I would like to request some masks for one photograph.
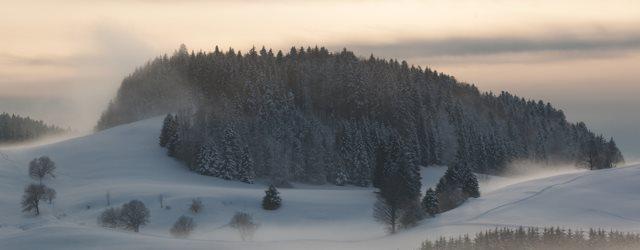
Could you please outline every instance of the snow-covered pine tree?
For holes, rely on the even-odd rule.
[[[168,141],[166,145],[167,151],[168,156],[176,157],[179,149],[182,143],[182,139],[180,133],[177,131],[181,128],[179,128],[179,124],[177,121],[173,123],[173,126],[175,126],[175,130],[171,130],[171,133],[168,133],[169,137]]]
[[[433,217],[433,216],[439,212],[439,204],[438,199],[435,192],[432,188],[429,188],[425,193],[425,195],[422,200],[422,207],[426,213]]]
[[[220,167],[221,161],[219,153],[214,141],[210,140],[203,144],[200,149],[197,158],[197,169],[198,173],[205,175],[214,176],[219,176]]]
[[[346,185],[348,180],[347,176],[344,171],[343,168],[339,167],[334,180],[335,185],[342,186]]]
[[[465,198],[461,186],[461,182],[459,178],[460,174],[458,173],[459,168],[449,166],[447,169],[443,177],[442,176],[437,185],[435,190],[437,198],[439,202],[439,211],[442,212],[447,211],[456,207],[463,202]]]
[[[404,192],[404,196],[406,196],[407,200],[417,201],[420,197],[421,179],[419,166],[412,160],[412,153],[405,152],[402,158],[398,162],[399,166],[399,171],[400,177],[403,183],[402,184],[405,188]]]
[[[384,180],[385,174],[385,165],[387,158],[387,149],[384,142],[380,142],[376,147],[374,154],[375,160],[374,164],[374,168],[372,182],[373,186],[377,188],[381,188]]]
[[[349,175],[350,177],[350,181],[355,185],[363,187],[367,187],[371,182],[371,178],[370,155],[367,149],[364,141],[360,133],[355,133],[354,149],[354,153],[352,161],[353,166]]]
[[[266,191],[265,189],[265,195],[263,199],[262,204],[263,209],[268,210],[275,210],[279,208],[280,208],[282,201],[279,195],[278,191],[274,185],[270,185]]]
[[[240,160],[238,156],[241,155],[240,148],[237,141],[237,134],[231,127],[227,127],[224,132],[221,148],[221,163],[218,175],[218,177],[228,180],[239,180]]]
[[[254,167],[254,163],[250,155],[249,150],[247,146],[244,146],[240,152],[239,161],[239,166],[238,177],[240,181],[247,183],[253,183],[255,176]]]
[[[302,140],[302,146],[304,162],[304,180],[310,183],[318,184],[322,184],[326,182],[325,167],[325,151],[319,140],[320,136],[319,133],[315,132],[318,125],[314,123],[312,123],[305,129]]]
[[[163,121],[163,123],[160,136],[159,137],[159,144],[161,147],[165,147],[169,141],[169,140],[175,131],[174,124],[174,118],[171,114],[167,114]]]
[[[476,175],[472,173],[472,172],[468,170],[464,172],[464,177],[462,189],[463,192],[470,197],[476,198],[480,197],[479,184]]]

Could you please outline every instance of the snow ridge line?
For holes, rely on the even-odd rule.
[[[582,174],[566,181],[550,185],[526,197],[513,201],[497,206],[486,211],[471,218],[466,220],[467,221],[471,221],[479,219],[479,218],[498,210],[508,206],[514,205],[528,200],[536,197],[540,195],[548,190],[558,186],[565,185],[571,183],[584,177],[590,176],[594,174],[595,173],[585,173],[587,174]]]
[[[625,166],[620,168],[614,168],[603,170],[592,170],[563,182],[550,185],[540,190],[529,196],[513,201],[503,204],[488,210],[471,218],[465,221],[471,221],[476,220],[488,214],[505,207],[517,204],[536,197],[540,195],[550,189],[559,186],[568,184],[578,180],[582,178],[590,176],[596,173],[605,171],[609,172],[618,170],[625,169]],[[598,211],[603,212],[615,217],[617,215],[609,213],[605,211]]]

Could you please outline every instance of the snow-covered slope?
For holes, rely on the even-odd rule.
[[[414,249],[426,237],[469,232],[506,225],[547,226],[563,226],[575,228],[600,227],[640,232],[640,193],[634,192],[640,189],[640,167],[574,173],[517,183],[499,188],[488,189],[481,198],[471,200],[459,208],[425,221],[416,228],[391,236],[385,236],[382,226],[372,220],[373,189],[352,187],[318,186],[298,184],[292,189],[281,189],[284,206],[276,211],[265,211],[259,208],[265,185],[261,183],[250,185],[197,175],[186,170],[181,164],[166,156],[164,150],[157,145],[157,138],[162,119],[157,118],[105,130],[96,134],[42,146],[0,149],[0,249],[36,249],[56,247],[60,249],[175,249],[180,248],[213,249]],[[21,213],[19,204],[24,186],[32,181],[27,177],[27,164],[29,160],[40,155],[49,155],[57,164],[57,178],[45,182],[57,190],[59,196],[53,205],[44,205],[44,214],[36,218]],[[142,200],[151,210],[150,223],[137,234],[124,231],[105,229],[97,226],[96,219],[106,206],[105,196],[108,191],[115,206],[135,198]],[[241,242],[239,236],[225,225],[236,211],[251,212],[261,225],[252,242]],[[184,214],[192,216],[199,226],[189,239],[174,239],[167,232],[177,217]],[[444,171],[442,167],[423,168],[423,188],[435,184]],[[200,196],[205,206],[204,213],[192,215],[186,210],[190,200]],[[165,197],[165,202],[171,209],[161,209],[158,200],[160,193]]]

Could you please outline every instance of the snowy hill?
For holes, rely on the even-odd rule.
[[[450,234],[472,233],[482,229],[513,225],[536,226],[564,226],[574,228],[602,227],[628,231],[640,231],[640,194],[634,191],[640,189],[640,166],[598,171],[572,173],[516,183],[498,188],[486,189],[481,198],[470,200],[461,207],[422,222],[418,227],[392,236],[385,236],[382,226],[372,219],[373,189],[369,188],[306,185],[296,184],[294,189],[281,189],[284,206],[276,211],[264,211],[259,206],[265,187],[264,183],[245,184],[201,176],[187,170],[181,164],[166,156],[164,150],[156,144],[162,119],[155,118],[106,130],[92,135],[41,146],[0,149],[0,249],[36,249],[57,247],[61,249],[173,249],[181,248],[213,249],[415,249],[424,238]],[[52,206],[45,203],[42,216],[36,218],[22,214],[19,204],[24,186],[31,182],[27,174],[28,161],[42,155],[49,155],[57,164],[57,179],[47,180],[46,184],[56,189],[59,196]],[[115,206],[133,199],[141,199],[151,211],[150,223],[137,234],[124,231],[105,229],[97,226],[96,219],[106,206],[105,196],[108,191]],[[169,234],[169,228],[180,215],[191,215],[187,210],[189,202],[199,196],[205,205],[204,212],[193,216],[198,226],[189,239],[174,239]],[[236,210],[252,213],[260,226],[252,242],[241,242],[239,236],[226,225]],[[423,189],[435,184],[444,171],[442,167],[423,168]],[[158,197],[161,193],[165,198],[165,204],[171,206],[170,210],[160,208]]]

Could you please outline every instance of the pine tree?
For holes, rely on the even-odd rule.
[[[170,119],[166,130],[166,138],[168,138],[166,144],[167,152],[169,156],[176,157],[177,155],[178,150],[181,146],[182,140],[181,136],[179,132],[180,128],[180,124],[178,120],[178,116],[177,115]],[[167,116],[171,116],[170,114]]]
[[[253,183],[255,176],[254,167],[254,163],[250,155],[248,147],[245,146],[240,152],[239,161],[238,180],[239,180],[246,183]]]
[[[439,211],[439,204],[438,199],[435,192],[432,188],[429,188],[426,192],[424,197],[422,201],[422,206],[425,212],[431,216],[435,216]]]
[[[462,189],[464,193],[470,197],[476,198],[480,197],[479,185],[478,182],[477,178],[474,174],[469,171],[465,174],[465,177]]]
[[[424,212],[422,210],[418,201],[416,200],[411,200],[406,203],[402,205],[401,214],[399,221],[401,228],[406,229],[416,226],[420,220],[422,220],[424,216]]]
[[[280,208],[282,202],[278,191],[274,185],[270,185],[266,191],[265,190],[265,195],[263,199],[262,204],[263,209],[268,210],[275,210],[279,208]]]
[[[443,177],[442,176],[437,185],[435,190],[437,198],[439,202],[439,211],[442,212],[447,211],[456,207],[464,201],[465,197],[461,187],[461,181],[459,177],[460,175],[458,171],[458,168],[449,166],[447,169]]]
[[[199,151],[197,158],[197,167],[196,171],[203,175],[215,176],[219,176],[219,171],[220,157],[217,151],[216,145],[215,145],[213,140],[210,141],[202,145]]]
[[[174,132],[175,128],[173,127],[174,123],[174,118],[171,114],[167,114],[163,121],[163,124],[159,138],[159,145],[162,147],[166,147],[169,140],[175,131]]]
[[[240,168],[240,164],[238,156],[241,154],[239,146],[237,142],[237,136],[235,132],[232,128],[228,127],[224,132],[224,135],[222,143],[222,153],[221,157],[222,161],[219,172],[219,177],[228,180],[240,180],[239,172]]]
[[[372,182],[373,186],[377,188],[381,188],[385,174],[385,163],[387,158],[387,154],[386,149],[383,143],[379,143],[376,148],[374,155],[375,158],[373,175]]]

